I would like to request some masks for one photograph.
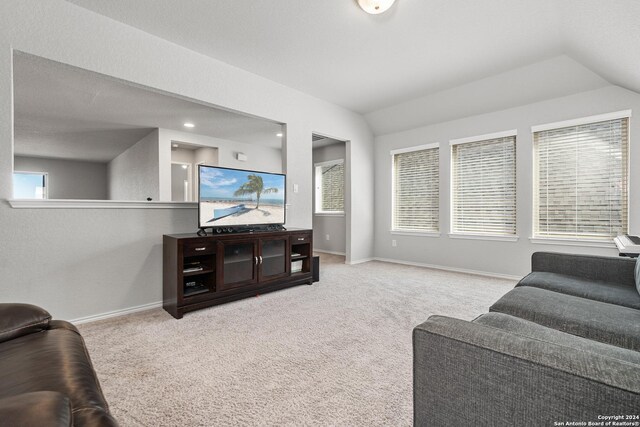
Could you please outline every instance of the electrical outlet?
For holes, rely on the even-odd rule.
[[[391,243],[392,243],[392,247],[397,247],[397,242],[394,238]]]
[[[330,239],[330,235],[328,234],[326,234],[326,240],[329,241]]]
[[[298,193],[299,189],[299,188],[298,184],[293,184],[293,191],[294,193]]]

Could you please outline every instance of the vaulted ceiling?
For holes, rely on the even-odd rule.
[[[371,113],[401,103],[449,90],[560,56],[575,60],[611,83],[640,92],[640,2],[636,0],[398,0],[390,11],[381,15],[369,15],[360,10],[354,0],[179,0],[67,0],[78,5],[201,53],[307,93],[361,113]]]

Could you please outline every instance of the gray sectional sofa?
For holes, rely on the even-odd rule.
[[[420,426],[472,425],[477,426],[552,426],[570,422],[583,423],[613,421],[612,416],[624,416],[616,422],[640,422],[640,391],[640,297],[634,281],[635,259],[589,256],[539,252],[532,255],[532,272],[492,306],[489,312],[471,322],[440,316],[433,316],[413,330],[414,360],[414,425]]]

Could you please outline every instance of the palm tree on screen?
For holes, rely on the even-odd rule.
[[[259,208],[260,199],[262,194],[274,193],[278,193],[278,188],[273,187],[269,188],[264,188],[263,178],[255,174],[251,174],[247,176],[248,181],[240,186],[234,193],[234,196],[240,196],[249,195],[255,193],[257,198],[257,202],[255,210]]]

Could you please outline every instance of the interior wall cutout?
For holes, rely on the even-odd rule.
[[[15,51],[13,57],[14,110],[14,150],[18,166],[28,158],[46,158],[49,162],[38,162],[52,178],[51,199],[159,201],[195,201],[197,194],[194,186],[198,163],[217,164],[225,163],[229,167],[248,167],[260,170],[280,170],[282,163],[283,128],[281,123],[209,105],[40,57]],[[190,160],[190,181],[186,194],[174,195],[178,190],[171,182],[171,170],[173,139],[179,139],[199,158]],[[59,162],[80,162],[84,165],[95,164],[95,172],[77,164],[65,171],[75,177],[75,181],[61,176]],[[240,148],[243,154],[241,163],[236,155]],[[92,182],[92,188],[82,183]]]

